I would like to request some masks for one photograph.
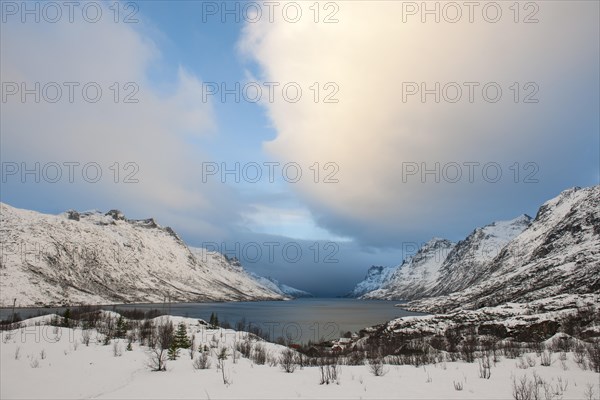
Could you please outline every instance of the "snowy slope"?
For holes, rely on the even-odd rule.
[[[498,305],[507,302],[526,302],[566,293],[579,294],[600,292],[600,185],[588,188],[574,188],[564,191],[560,195],[541,206],[534,220],[529,227],[504,247],[501,252],[488,264],[489,274],[478,283],[463,290],[449,295],[420,300],[410,303],[408,309],[434,312],[451,310],[461,308],[475,308]]]
[[[498,338],[512,338],[519,341],[544,340],[557,333],[561,329],[565,329],[564,318],[568,315],[574,316],[585,310],[591,310],[589,314],[593,315],[599,299],[597,294],[564,294],[524,303],[506,303],[499,306],[482,308],[475,310],[457,309],[450,313],[403,317],[389,321],[384,324],[372,327],[366,329],[372,339],[392,338],[402,343],[403,340],[428,337],[442,334],[451,329],[468,330],[472,327],[480,335],[493,335]],[[579,319],[581,337],[591,338],[599,336],[598,329],[598,313],[595,318],[591,317],[589,320]]]
[[[296,298],[314,297],[311,293],[292,287],[282,283],[275,279],[270,277],[264,277],[257,275],[253,273],[250,273],[253,278],[259,282],[262,286],[266,287],[275,292],[287,297]]]
[[[134,341],[129,352],[126,339],[112,339],[110,345],[103,345],[104,334],[95,329],[88,330],[45,326],[32,326],[31,321],[23,322],[29,327],[3,332],[0,347],[0,399],[223,399],[454,399],[459,400],[512,399],[512,381],[526,375],[528,382],[550,382],[555,388],[558,381],[567,383],[557,396],[552,393],[546,398],[584,399],[587,387],[592,387],[595,399],[600,391],[598,374],[577,364],[571,352],[565,353],[565,362],[559,362],[557,354],[552,354],[553,362],[548,366],[537,365],[526,370],[518,368],[516,360],[499,355],[491,370],[491,379],[480,379],[479,362],[453,361],[442,353],[437,364],[428,364],[416,369],[413,365],[385,365],[384,376],[373,376],[368,365],[339,365],[339,381],[329,384],[320,384],[320,369],[317,365],[297,368],[294,373],[285,373],[279,365],[257,364],[234,350],[241,343],[247,343],[253,349],[263,348],[269,360],[280,360],[286,347],[263,341],[251,334],[225,329],[211,329],[196,319],[177,317],[169,317],[176,327],[180,322],[187,326],[188,338],[194,335],[195,360],[201,355],[198,349],[206,347],[210,365],[208,369],[195,369],[188,350],[181,350],[178,359],[166,361],[166,372],[151,371],[148,365],[151,353],[149,347]],[[222,370],[217,370],[221,348],[227,351]],[[82,344],[84,332],[92,337],[88,345]],[[396,321],[390,328],[403,329],[409,328]],[[532,352],[522,356],[539,360],[539,356]],[[457,382],[464,386],[464,390],[456,391]],[[223,376],[227,377],[228,383],[224,385]],[[154,320],[162,321],[166,316]]]
[[[406,260],[398,267],[394,271],[379,289],[364,294],[361,298],[370,299],[407,300],[418,298],[426,291],[431,289],[437,281],[440,275],[440,268],[448,255],[456,245],[448,240],[438,238],[434,238],[428,242],[413,256]]]
[[[0,268],[0,306],[11,306],[15,297],[18,306],[89,303],[99,304],[137,302],[188,301],[209,301],[283,299],[281,294],[263,286],[246,273],[239,264],[233,263],[218,253],[192,252],[172,229],[158,225],[153,219],[141,220],[128,220],[117,209],[106,213],[69,211],[61,215],[47,215],[19,209],[0,203],[2,258]]]
[[[490,262],[509,242],[525,230],[531,224],[531,217],[524,214],[510,221],[498,221],[480,228],[475,229],[467,238],[459,242],[445,260],[440,270],[440,275],[434,287],[423,295],[424,297],[449,294],[463,289],[477,282],[488,275]]]
[[[371,266],[368,271],[363,281],[359,282],[355,287],[346,297],[357,298],[367,293],[381,288],[384,283],[389,279],[392,274],[396,271],[397,267]]]

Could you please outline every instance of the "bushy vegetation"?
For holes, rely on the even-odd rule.
[[[240,357],[249,360],[254,364],[277,367],[287,374],[306,367],[318,369],[319,385],[339,384],[343,365],[363,366],[368,373],[378,377],[386,374],[392,365],[411,365],[417,367],[438,364],[445,369],[446,362],[459,360],[477,365],[480,379],[493,379],[493,368],[501,358],[514,360],[515,368],[526,375],[517,375],[513,382],[513,397],[517,400],[540,399],[547,395],[559,396],[567,382],[542,382],[535,375],[531,379],[527,374],[529,368],[562,365],[570,357],[581,369],[600,372],[600,339],[593,336],[593,329],[588,328],[600,322],[596,309],[586,308],[566,317],[556,326],[549,324],[537,326],[533,332],[507,332],[495,327],[481,329],[477,326],[454,324],[430,334],[403,335],[378,332],[359,342],[350,332],[343,335],[351,340],[333,350],[332,346],[338,342],[309,343],[300,346],[281,339],[280,344],[293,347],[275,351],[266,346],[261,329],[243,320],[235,325],[253,332],[237,336],[232,342],[224,340],[218,316],[213,313],[208,324],[202,321],[192,326],[182,322],[175,326],[170,317],[148,318],[160,312],[131,310],[126,311],[132,318],[124,315],[101,311],[96,307],[71,308],[49,319],[49,324],[57,328],[81,329],[81,343],[87,346],[94,343],[107,345],[115,357],[124,356],[124,351],[133,351],[133,343],[146,348],[148,355],[148,367],[155,371],[167,371],[167,362],[189,353],[192,367],[197,370],[205,370],[215,363],[225,385],[232,383],[226,366],[237,363]],[[195,336],[201,329],[210,334],[198,343]],[[31,363],[32,368],[40,366],[37,356]],[[456,382],[455,390],[462,390],[463,382]],[[21,357],[18,348],[14,358]]]

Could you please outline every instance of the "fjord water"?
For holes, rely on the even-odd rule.
[[[279,337],[287,337],[294,343],[307,343],[310,339],[314,342],[339,338],[341,333],[348,331],[356,332],[366,327],[382,323],[398,317],[423,314],[406,311],[396,306],[398,301],[348,299],[344,298],[306,298],[287,301],[200,303],[140,304],[116,305],[117,309],[133,309],[144,310],[157,309],[171,315],[202,319],[208,321],[212,312],[217,313],[220,323],[227,322],[234,328],[244,318],[247,325],[260,327],[273,340]],[[37,314],[41,309],[16,309],[22,318]],[[43,313],[64,312],[64,308],[45,308]],[[11,310],[3,309],[1,313],[3,318],[7,317]],[[102,309],[112,310],[114,306],[106,306]]]

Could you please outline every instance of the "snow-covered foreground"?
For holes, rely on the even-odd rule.
[[[194,335],[196,348],[206,346],[212,363],[210,369],[195,369],[188,350],[181,348],[178,360],[167,361],[167,371],[153,372],[149,366],[149,348],[133,341],[131,352],[126,349],[127,339],[113,339],[110,344],[104,344],[104,336],[92,328],[89,345],[84,345],[83,330],[40,325],[53,317],[45,316],[24,321],[22,329],[2,332],[0,347],[1,399],[30,398],[178,398],[253,398],[313,398],[502,399],[513,399],[513,380],[526,376],[532,382],[535,373],[552,391],[561,394],[551,399],[586,399],[593,390],[593,399],[600,398],[600,374],[583,369],[575,362],[573,353],[566,353],[566,361],[561,361],[558,353],[552,354],[553,360],[550,366],[541,366],[541,357],[532,352],[523,356],[532,366],[520,360],[501,357],[496,365],[492,364],[490,379],[480,379],[479,364],[460,361],[439,363],[420,367],[385,365],[384,370],[388,372],[383,376],[373,376],[368,365],[339,366],[341,374],[337,383],[320,384],[320,367],[297,368],[293,373],[286,373],[278,366],[269,366],[269,360],[279,360],[286,347],[261,341],[267,353],[267,364],[258,365],[238,352],[233,356],[234,346],[250,336],[255,344],[260,340],[244,332],[221,329],[210,329],[195,319],[170,317],[176,327],[181,321],[187,325],[189,336]],[[222,348],[226,348],[229,354],[224,362],[228,384],[224,384],[222,371],[217,369],[217,355]],[[196,349],[194,358],[200,353]],[[541,399],[545,398],[542,388]]]

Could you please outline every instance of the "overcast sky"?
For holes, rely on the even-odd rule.
[[[121,209],[129,218],[155,217],[161,225],[173,227],[189,245],[209,247],[242,258],[247,268],[319,295],[340,295],[349,291],[371,265],[396,265],[417,246],[435,236],[458,241],[479,226],[527,213],[534,216],[540,204],[567,188],[599,184],[599,3],[587,1],[494,2],[465,3],[429,2],[425,11],[421,2],[254,2],[82,2],[70,9],[62,3],[36,3],[2,2],[1,47],[2,108],[1,113],[2,203],[54,214],[69,209]]]

